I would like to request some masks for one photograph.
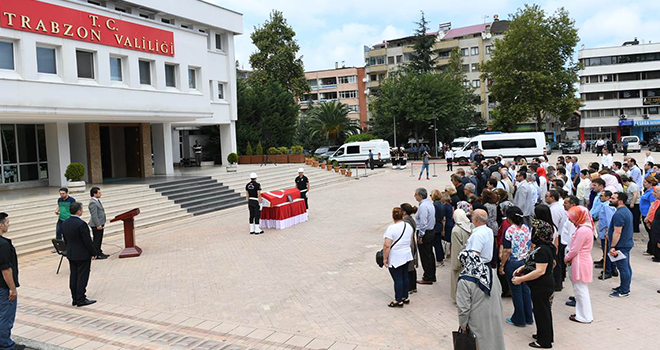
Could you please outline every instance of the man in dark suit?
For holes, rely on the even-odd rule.
[[[83,205],[79,202],[75,202],[70,205],[72,216],[62,224],[62,228],[64,240],[67,246],[67,256],[70,266],[70,287],[73,301],[72,305],[80,307],[92,304],[96,302],[95,300],[89,300],[85,295],[90,273],[91,261],[96,259],[97,252],[90,235],[90,230],[88,224],[81,219],[83,212]]]
[[[91,198],[89,204],[90,218],[89,225],[92,231],[94,245],[97,251],[97,260],[108,259],[108,255],[104,254],[102,250],[102,245],[104,229],[104,226],[106,222],[106,217],[104,208],[100,200],[102,195],[100,187],[93,187],[90,191]]]

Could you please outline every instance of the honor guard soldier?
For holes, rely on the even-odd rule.
[[[260,234],[264,233],[259,226],[260,215],[261,191],[261,187],[257,180],[257,173],[251,173],[250,176],[251,181],[246,185],[246,189],[248,204],[249,212],[250,234]]]
[[[299,167],[298,171],[298,175],[295,179],[296,186],[299,191],[300,191],[301,197],[305,200],[306,208],[307,210],[308,208],[308,201],[307,194],[310,188],[309,182],[308,178],[304,175],[304,169]]]

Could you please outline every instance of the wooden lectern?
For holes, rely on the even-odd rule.
[[[134,230],[134,217],[140,213],[139,207],[131,210],[124,213],[118,215],[113,219],[109,222],[114,222],[122,220],[124,224],[125,249],[119,254],[119,258],[138,257],[142,254],[142,249],[135,245]]]

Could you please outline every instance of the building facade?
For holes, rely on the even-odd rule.
[[[87,182],[100,183],[108,179],[172,174],[174,165],[186,154],[191,131],[202,125],[220,125],[222,159],[236,150],[235,124],[237,117],[234,36],[242,33],[242,15],[199,0],[133,0],[129,1],[35,0],[2,0],[0,4],[0,131],[1,189],[42,185],[61,186],[66,184],[65,169],[73,161],[85,165]]]
[[[493,22],[452,29],[451,23],[440,24],[438,32],[428,33],[437,36],[437,40],[433,48],[436,54],[436,63],[440,70],[449,63],[451,52],[458,47],[460,51],[466,80],[464,83],[474,89],[474,93],[478,97],[477,112],[488,124],[490,120],[490,113],[497,103],[493,100],[489,100],[487,85],[481,79],[480,64],[490,59],[491,52],[496,39],[501,39],[508,27],[509,21],[499,20],[495,14]],[[377,93],[381,81],[387,77],[388,73],[401,67],[410,61],[413,48],[414,35],[409,37],[383,41],[379,44],[364,48],[365,64],[365,73],[367,77],[367,88],[369,94]]]
[[[621,136],[636,135],[643,140],[648,140],[660,133],[660,43],[641,43],[636,40],[627,42],[621,46],[585,49],[580,50],[578,56],[583,68],[579,73],[580,77],[581,113],[580,136],[582,140],[594,140],[603,137],[619,140]]]
[[[334,69],[306,72],[305,75],[310,87],[310,93],[305,95],[298,102],[301,108],[301,112],[305,111],[312,105],[333,101],[337,101],[347,105],[349,109],[348,118],[358,121],[363,128],[367,129],[367,109],[365,89],[365,67],[340,67],[336,64]]]

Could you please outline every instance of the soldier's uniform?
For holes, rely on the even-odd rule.
[[[307,195],[309,179],[304,175],[302,177],[298,175],[295,179],[296,186],[297,188],[300,192],[301,196],[305,201],[306,208],[308,209],[308,200]],[[304,173],[304,169],[300,168],[298,171],[300,175],[300,173]]]
[[[259,193],[261,190],[261,186],[256,180],[257,176],[256,173],[251,173],[250,176],[251,180],[246,186],[246,191],[248,195],[249,220],[250,226],[250,234],[260,234],[265,233],[259,228],[260,212],[260,202]]]

